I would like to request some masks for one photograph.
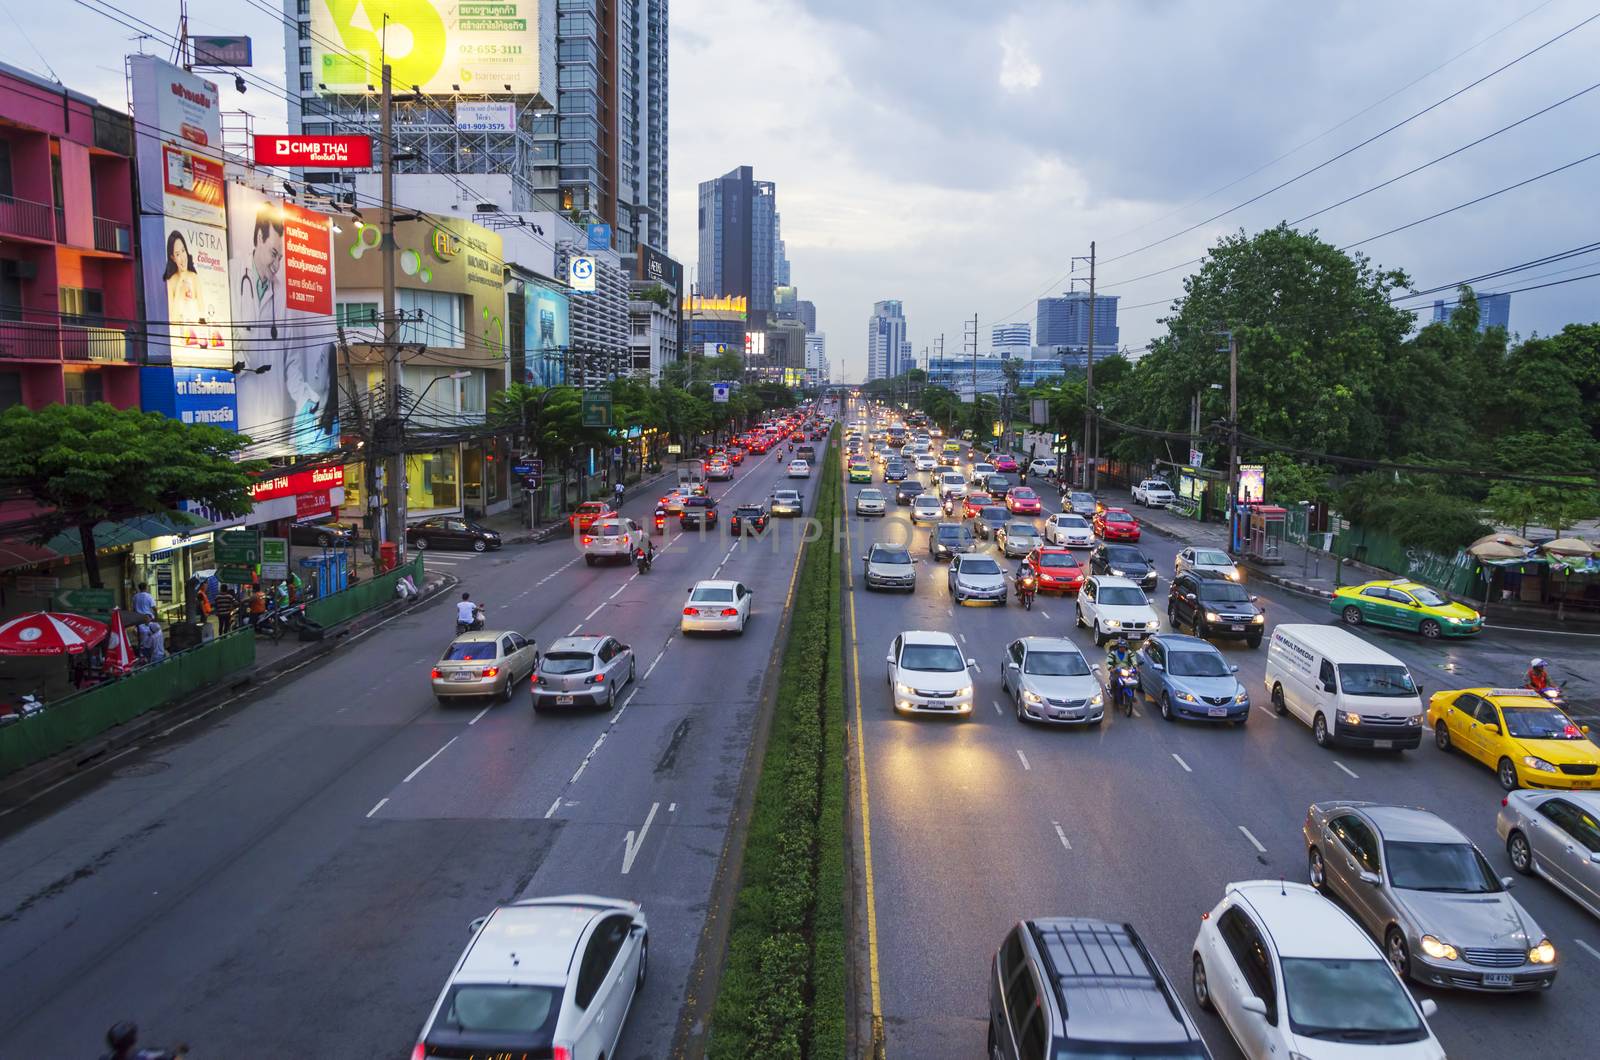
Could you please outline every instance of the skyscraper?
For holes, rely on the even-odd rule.
[[[1031,326],[1025,322],[993,325],[991,336],[991,344],[996,350],[1018,348],[1025,350],[1031,346]]]
[[[802,299],[797,301],[796,306],[797,315],[801,322],[805,325],[808,332],[815,332],[817,323],[815,303],[809,300]]]
[[[911,367],[909,360],[909,344],[906,340],[907,327],[901,300],[888,300],[875,303],[869,322],[867,340],[867,380],[887,378],[899,375]]]
[[[1088,343],[1089,295],[1085,292],[1068,292],[1058,297],[1040,298],[1037,304],[1037,324],[1034,344],[1044,347],[1064,347],[1084,349]],[[1117,350],[1119,343],[1119,329],[1117,323],[1118,296],[1097,295],[1094,300],[1095,328],[1094,338],[1097,358]]]
[[[738,296],[746,298],[752,327],[760,326],[773,309],[776,273],[777,229],[776,192],[774,183],[754,180],[751,167],[744,166],[699,185],[699,247],[697,293],[706,296]]]
[[[1478,330],[1482,332],[1491,327],[1499,327],[1509,332],[1509,316],[1511,297],[1509,293],[1474,292],[1479,314]],[[1458,307],[1454,300],[1447,302],[1441,299],[1433,302],[1433,322],[1444,322],[1450,319]]]

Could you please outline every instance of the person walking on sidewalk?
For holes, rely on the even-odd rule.
[[[224,584],[219,590],[213,603],[214,612],[218,620],[219,635],[227,634],[231,631],[235,614],[241,605],[237,594],[231,586]]]

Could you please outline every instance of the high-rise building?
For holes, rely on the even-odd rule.
[[[993,325],[991,336],[992,346],[998,351],[1019,348],[1025,350],[1031,346],[1031,325],[1025,322]]]
[[[752,269],[750,299],[750,310],[754,313],[770,312],[774,305],[774,292],[777,285],[777,271],[779,248],[775,183],[768,181],[753,181],[751,237],[752,235]]]
[[[774,257],[774,281],[776,286],[791,286],[791,268],[786,252],[786,246],[781,234],[781,216],[774,213],[774,238],[775,242]]]
[[[889,378],[902,374],[911,367],[909,359],[910,346],[906,339],[907,327],[901,300],[887,300],[875,303],[869,322],[867,341],[867,380]]]
[[[1064,347],[1081,350],[1087,347],[1089,340],[1089,295],[1085,292],[1068,292],[1058,297],[1038,299],[1035,345],[1043,347]],[[1119,329],[1117,323],[1118,296],[1097,295],[1094,300],[1094,340],[1097,358],[1115,352],[1119,345]]]
[[[808,332],[815,332],[817,320],[815,303],[809,300],[802,300],[796,301],[796,311],[798,318],[805,326]]]
[[[805,365],[807,385],[825,385],[831,381],[831,374],[826,352],[826,333],[812,332],[807,334],[805,341],[806,360]]]
[[[1478,330],[1482,332],[1491,327],[1498,327],[1509,332],[1509,318],[1511,295],[1507,293],[1474,292],[1479,314]],[[1458,307],[1456,301],[1435,300],[1433,304],[1433,322],[1448,322]]]
[[[777,256],[777,220],[775,184],[754,179],[751,167],[744,166],[699,185],[699,245],[697,293],[707,297],[744,297],[753,327],[762,324],[774,308]]]

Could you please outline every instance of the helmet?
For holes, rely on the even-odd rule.
[[[136,1024],[131,1021],[122,1021],[112,1026],[107,1032],[106,1039],[108,1046],[115,1050],[123,1050],[131,1048],[136,1044],[138,1030]]]
[[[1129,644],[1125,636],[1120,635],[1115,638],[1114,645],[1118,650],[1126,650],[1129,648]]]
[[[1547,664],[1546,660],[1539,658],[1535,658],[1531,660],[1530,666],[1534,669],[1542,669],[1546,668]]]

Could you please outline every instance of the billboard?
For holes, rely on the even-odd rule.
[[[550,386],[565,383],[564,354],[570,342],[570,323],[568,298],[564,292],[530,281],[524,285],[525,313],[525,384],[537,386]]]
[[[235,352],[230,309],[227,236],[224,227],[201,224],[175,217],[159,215],[140,219],[147,243],[142,259],[148,316],[152,319],[150,331],[152,362],[195,368],[229,368],[234,364]]]
[[[637,246],[635,278],[644,281],[662,284],[674,293],[683,292],[683,269],[682,265],[662,252],[649,245],[641,243]]]
[[[254,139],[255,160],[259,165],[324,168],[370,168],[373,164],[372,138],[364,135],[317,136],[283,134],[255,134]]]
[[[237,379],[238,431],[251,436],[250,458],[329,452],[338,442],[332,222],[330,218],[236,183],[228,189],[230,283],[237,340],[235,353],[247,368]]]
[[[496,133],[510,133],[516,131],[516,106],[509,102],[457,102],[454,108],[457,132]]]
[[[379,84],[384,57],[384,26],[389,30],[387,57],[398,90],[407,91],[414,85],[428,95],[475,93],[531,95],[550,88],[540,45],[542,8],[553,18],[555,5],[545,0],[494,0],[490,2],[447,2],[443,0],[311,0],[312,80],[327,93],[362,93]]]

